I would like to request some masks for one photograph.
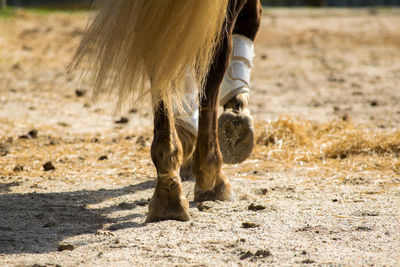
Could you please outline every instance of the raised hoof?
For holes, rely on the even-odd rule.
[[[215,186],[216,187],[212,190],[203,191],[195,187],[194,198],[195,203],[196,202],[209,201],[221,200],[219,201],[232,201],[234,200],[234,196],[232,190],[231,191],[231,186],[229,182],[224,182],[219,185]]]
[[[222,153],[224,163],[231,164],[241,163],[250,156],[254,145],[254,132],[253,119],[248,110],[245,109],[238,112],[228,108],[220,117],[218,123],[218,135],[221,153]]]
[[[149,212],[146,219],[146,223],[158,221],[167,220],[188,221],[190,218],[189,211],[189,203],[185,196],[182,195],[179,200],[174,202],[168,201],[163,201],[157,198],[153,197],[149,204]]]

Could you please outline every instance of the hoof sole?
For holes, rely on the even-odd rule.
[[[223,158],[224,163],[231,164],[241,163],[250,156],[254,145],[254,132],[253,119],[251,115],[247,112],[243,112],[237,113],[230,111],[225,111],[220,117],[218,123],[218,135],[220,147]]]

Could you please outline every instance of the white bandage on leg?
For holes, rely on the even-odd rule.
[[[198,128],[199,107],[198,104],[198,88],[194,78],[193,79],[192,73],[188,70],[185,75],[185,91],[186,91],[182,105],[183,111],[176,108],[173,110],[176,123],[183,127],[189,131],[195,136],[197,136]]]
[[[251,68],[253,64],[253,59],[255,55],[254,50],[254,46],[252,40],[242,35],[235,34],[232,36],[233,42],[233,50],[230,64],[226,72],[223,80],[221,85],[219,101],[220,105],[225,105],[231,98],[240,93],[250,92],[250,78]]]

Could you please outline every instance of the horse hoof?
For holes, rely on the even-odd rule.
[[[189,212],[189,203],[187,199],[184,195],[181,186],[179,177],[172,177],[168,178],[158,179],[154,194],[149,204],[149,212],[147,217],[146,222],[151,222],[165,220],[171,220],[186,221],[190,219]]]
[[[222,153],[224,163],[231,164],[241,163],[248,158],[252,151],[254,144],[254,132],[253,119],[247,108],[238,112],[228,108],[220,117],[218,123],[218,135],[221,153]]]
[[[175,203],[170,201],[164,201],[157,198],[153,197],[149,204],[149,212],[146,219],[146,223],[158,221],[168,220],[187,221],[190,219],[189,211],[189,203],[185,196],[182,195]]]
[[[207,190],[205,191],[201,190],[195,186],[194,199],[195,202],[212,201],[218,200],[223,201],[232,201],[235,199],[234,196],[230,183],[228,181],[224,180],[224,182],[218,185],[212,190]]]

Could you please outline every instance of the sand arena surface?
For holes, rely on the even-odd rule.
[[[396,266],[400,264],[400,134],[398,129],[400,124],[400,10],[343,10],[273,9],[265,11],[256,46],[256,56],[253,77],[251,108],[256,121],[256,145],[252,156],[241,165],[224,165],[224,171],[231,179],[237,202],[207,202],[199,206],[191,202],[189,222],[166,221],[158,223],[144,224],[148,201],[155,183],[155,171],[149,155],[152,136],[152,116],[150,110],[128,110],[113,115],[113,103],[104,99],[98,104],[91,103],[87,93],[88,87],[76,77],[65,80],[62,74],[81,38],[87,13],[61,13],[39,14],[20,10],[12,17],[0,19],[0,266],[57,266],[208,265],[212,266],[231,265],[255,266],[262,265],[287,266],[302,265]],[[193,199],[194,181],[185,181],[183,186],[189,200]]]

